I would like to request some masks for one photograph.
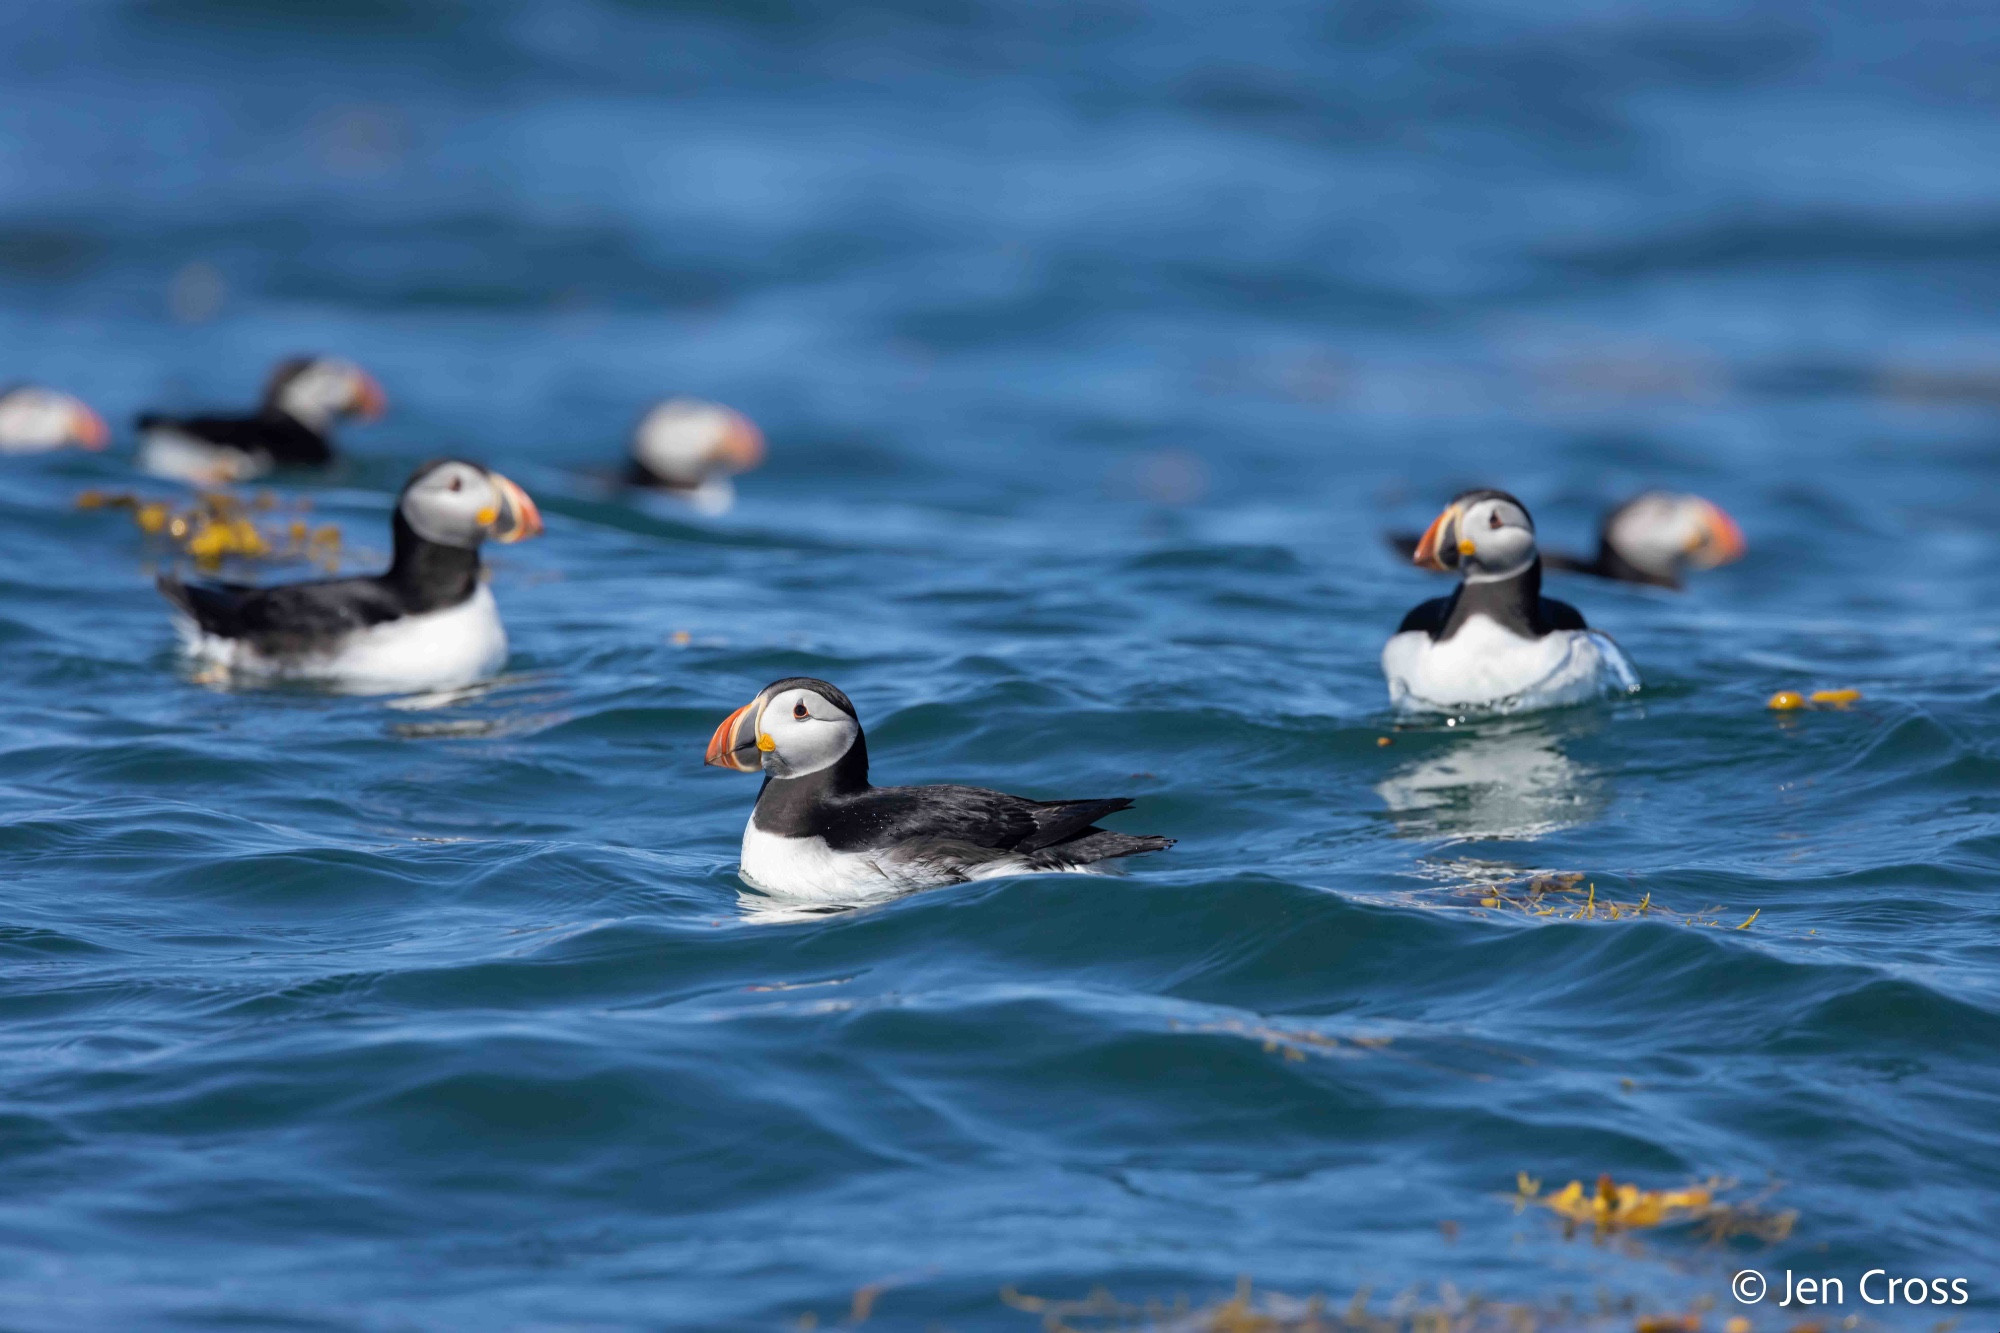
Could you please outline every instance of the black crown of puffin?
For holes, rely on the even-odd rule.
[[[1530,535],[1534,531],[1532,518],[1524,504],[1509,493],[1492,488],[1476,488],[1459,493],[1425,529],[1412,555],[1413,564],[1427,569],[1446,572],[1457,570],[1463,558],[1474,554],[1478,545],[1463,529],[1466,510],[1482,500],[1498,500],[1518,510]]]
[[[761,726],[764,710],[776,696],[788,690],[801,689],[814,693],[858,722],[858,714],[850,699],[837,687],[816,678],[794,677],[779,680],[765,687],[749,702],[729,714],[715,730],[706,751],[704,764],[746,772],[758,772],[764,767],[764,756],[776,750],[776,742]]]

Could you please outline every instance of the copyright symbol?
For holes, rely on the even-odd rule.
[[[1732,1293],[1739,1302],[1745,1304],[1754,1304],[1760,1302],[1766,1294],[1767,1285],[1764,1276],[1756,1270],[1742,1270],[1735,1274],[1730,1284]]]

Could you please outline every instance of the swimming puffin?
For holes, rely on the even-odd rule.
[[[734,502],[733,475],[757,468],[765,456],[764,436],[747,416],[726,406],[688,397],[676,397],[656,405],[640,421],[631,440],[627,480],[631,484],[659,489],[686,501],[701,512],[710,515],[726,512]]]
[[[1741,559],[1748,547],[1740,528],[1722,508],[1701,496],[1650,490],[1622,503],[1607,514],[1600,527],[1597,553],[1587,558],[1550,552],[1544,559],[1548,568],[1679,590],[1685,569],[1710,569]]]
[[[1557,706],[1639,689],[1637,674],[1611,638],[1591,630],[1575,607],[1540,595],[1542,568],[1532,520],[1522,502],[1502,491],[1475,488],[1456,497],[1421,536],[1412,559],[1423,568],[1458,572],[1462,581],[1455,593],[1414,607],[1384,647],[1381,660],[1393,707],[1404,712],[1451,711],[1468,706],[1508,711]]]
[[[145,412],[136,419],[140,434],[139,467],[154,475],[206,486],[256,478],[278,467],[317,467],[335,458],[330,433],[336,420],[350,415],[373,421],[387,409],[386,397],[377,381],[357,365],[337,358],[300,356],[282,361],[273,369],[257,412],[249,415],[207,415],[181,418]]]
[[[1588,557],[1552,552],[1543,554],[1544,568],[1680,590],[1685,569],[1711,569],[1740,559],[1748,548],[1740,528],[1722,508],[1700,496],[1648,490],[1609,510],[1600,524],[1598,552]],[[1404,558],[1411,558],[1420,538],[1410,533],[1384,534],[1391,549]]]
[[[532,499],[513,481],[474,463],[444,459],[419,466],[398,497],[393,523],[393,559],[386,573],[374,576],[302,582],[262,588],[232,583],[186,583],[168,573],[157,584],[175,608],[175,625],[189,658],[212,671],[250,680],[298,680],[322,683],[346,693],[395,693],[455,688],[492,675],[506,663],[507,640],[491,591],[481,576],[479,547],[483,541],[514,542],[542,532],[542,519]]]
[[[1079,870],[1098,862],[1171,847],[1173,838],[1119,833],[1095,827],[1095,820],[1133,805],[1129,798],[1041,801],[968,786],[871,787],[866,742],[853,704],[841,690],[819,679],[795,677],[775,681],[718,725],[705,753],[706,764],[766,775],[743,837],[739,873],[751,885],[771,895],[848,903],[992,876]]]
[[[0,453],[15,454],[48,452],[72,446],[94,451],[103,449],[109,441],[109,431],[103,419],[85,403],[70,395],[44,387],[22,384],[0,390]]]

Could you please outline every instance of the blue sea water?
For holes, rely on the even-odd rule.
[[[394,405],[335,476],[281,486],[343,529],[358,567],[385,546],[389,496],[418,458],[456,452],[501,466],[542,501],[548,533],[491,559],[515,655],[498,689],[443,708],[203,687],[177,667],[150,548],[121,513],[76,509],[78,492],[135,484],[120,451],[6,464],[0,499],[0,1325],[25,1329],[780,1328],[1035,1329],[1013,1292],[1205,1303],[1236,1286],[1430,1309],[1474,1294],[1608,1327],[1691,1305],[1774,1329],[1819,1312],[1731,1302],[1736,1269],[1843,1277],[1841,1317],[1912,1329],[2000,1311],[2000,792],[2000,171],[2000,23],[1977,3],[1371,0],[1318,4],[896,2],[84,0],[13,8],[0,32],[0,373],[76,390],[109,414],[246,401],[278,355],[324,348],[370,366]],[[1116,826],[1182,840],[1116,876],[1002,879],[807,921],[762,913],[733,873],[755,783],[699,764],[713,725],[772,678],[824,675],[856,698],[882,782],[969,781],[1045,797],[1132,794]],[[1603,506],[1645,485],[1700,491],[1738,516],[1751,553],[1678,595],[1551,576],[1551,588],[1620,640],[1647,681],[1636,700],[1498,721],[1396,727],[1375,659],[1404,609],[1441,589],[1380,545],[1469,483],[1515,490],[1552,546],[1585,547]],[[772,460],[713,522],[602,485],[643,405],[678,391],[736,403],[767,428]],[[1596,1241],[1510,1199],[1517,1176],[1668,1188],[1717,1177],[1795,1224],[1780,1241],[1667,1228]],[[1866,1270],[1968,1281],[1970,1308],[1864,1307],[1854,1282]],[[1646,915],[1515,910],[1547,873]],[[1766,712],[1773,689],[1861,689],[1848,711]]]

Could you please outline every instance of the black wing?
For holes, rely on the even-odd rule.
[[[1442,630],[1447,621],[1456,598],[1456,594],[1424,601],[1408,612],[1399,626],[1397,632],[1421,631],[1435,638]]]
[[[136,421],[141,431],[156,428],[171,429],[214,445],[247,453],[263,453],[279,464],[311,466],[331,462],[334,452],[325,438],[282,412],[269,412],[251,416],[207,415],[182,418],[150,413],[140,415]]]
[[[1585,618],[1576,608],[1564,602],[1544,597],[1539,599],[1539,615],[1543,632],[1562,630],[1583,630],[1588,628]]]
[[[230,638],[309,642],[334,638],[405,614],[401,601],[376,578],[357,578],[296,583],[264,588],[232,583],[188,584],[171,574],[159,578],[158,589],[208,633]]]
[[[835,850],[863,850],[920,842],[939,842],[1021,854],[1063,850],[1096,835],[1124,838],[1093,827],[1094,820],[1132,805],[1130,797],[1068,801],[1038,801],[987,789],[953,785],[921,787],[872,788],[840,802],[838,815],[825,835]],[[1143,851],[1168,844],[1168,839],[1148,839]]]

